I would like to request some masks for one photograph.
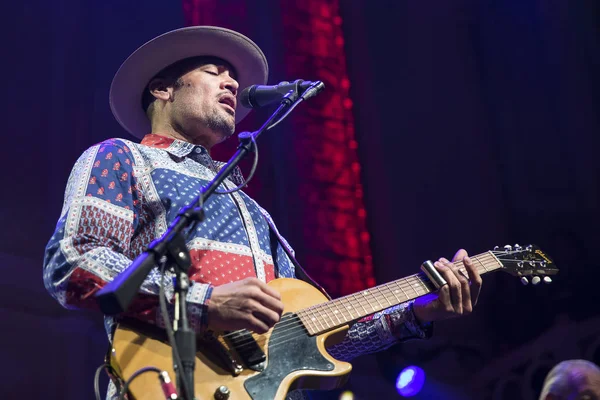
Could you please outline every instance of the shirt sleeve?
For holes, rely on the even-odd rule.
[[[416,319],[413,309],[414,302],[410,301],[389,308],[361,319],[350,326],[345,338],[339,343],[326,348],[330,355],[341,361],[349,361],[361,355],[377,352],[388,348],[394,344],[412,339],[426,339],[431,337],[433,329],[431,323],[422,324]]]
[[[152,216],[151,205],[146,203],[136,175],[135,161],[131,150],[124,141],[113,139],[92,147],[85,152],[75,164],[68,181],[62,213],[45,251],[44,262],[44,283],[47,290],[64,308],[98,309],[94,294],[130,265],[132,261],[155,236],[150,220]],[[160,273],[155,267],[141,286],[140,292],[123,316],[133,317],[152,324],[163,325],[158,306],[158,296],[160,285]],[[202,331],[206,325],[206,307],[212,292],[212,286],[193,282],[187,296],[190,323],[196,331]],[[171,274],[167,273],[164,285],[170,311],[172,314],[174,291]]]

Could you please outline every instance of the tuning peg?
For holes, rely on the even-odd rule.
[[[517,251],[521,251],[522,249],[522,248],[519,244],[515,244],[514,247],[515,250]]]
[[[529,282],[527,278],[525,277],[521,277],[520,282],[521,280],[521,282],[524,286],[528,285]]]
[[[504,249],[506,252],[510,252],[512,250],[512,246],[508,245],[506,245],[505,244]]]
[[[544,283],[548,284],[552,283],[552,279],[548,276],[545,276],[543,279]]]
[[[532,278],[532,284],[535,285],[539,284],[541,281],[540,277],[536,276]]]
[[[494,246],[493,250],[495,251],[499,249],[499,246]]]

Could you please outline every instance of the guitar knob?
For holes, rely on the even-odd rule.
[[[525,277],[521,277],[520,281],[521,281],[522,284],[526,286],[526,284],[527,286],[529,282],[527,278]]]
[[[229,388],[227,386],[221,385],[223,386],[218,387],[214,395],[214,399],[217,400],[225,400],[229,399],[231,393],[230,392]]]
[[[532,278],[532,284],[535,285],[539,284],[541,281],[540,277],[536,276]]]
[[[544,283],[548,284],[552,283],[552,279],[548,276],[545,276],[543,279]]]

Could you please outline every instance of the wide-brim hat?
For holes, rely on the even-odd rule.
[[[150,122],[142,107],[142,98],[143,92],[150,80],[159,72],[171,64],[190,57],[203,56],[218,57],[230,63],[235,70],[240,88],[238,96],[242,89],[253,84],[266,84],[268,76],[268,64],[265,56],[259,47],[251,40],[242,34],[225,28],[210,26],[193,26],[167,32],[145,43],[131,54],[120,67],[113,79],[110,90],[109,100],[112,113],[121,126],[134,136],[141,138],[151,131]],[[236,112],[236,124],[249,113],[250,109],[238,108]]]

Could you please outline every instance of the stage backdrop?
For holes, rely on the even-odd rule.
[[[428,372],[425,390],[417,398],[493,398],[531,398],[539,386],[542,369],[563,358],[600,358],[600,342],[589,335],[597,325],[597,268],[599,165],[597,158],[600,92],[599,6],[596,1],[464,0],[432,4],[406,1],[200,0],[127,2],[111,0],[95,2],[25,0],[5,6],[4,93],[2,99],[3,143],[0,152],[4,173],[0,232],[1,300],[4,398],[93,399],[92,376],[108,345],[97,314],[63,310],[44,292],[40,260],[62,206],[62,193],[73,162],[86,147],[110,137],[126,135],[111,116],[107,100],[110,79],[124,58],[137,46],[160,33],[186,25],[215,23],[249,34],[265,51],[271,63],[270,83],[294,79],[323,80],[328,88],[322,95],[299,107],[290,120],[260,139],[261,158],[258,174],[248,190],[272,213],[311,274],[337,295],[415,273],[423,260],[452,255],[461,246],[476,254],[496,245],[537,243],[554,257],[561,271],[552,286],[522,287],[515,279],[498,273],[485,277],[481,301],[474,316],[436,324],[434,338],[426,342],[410,342],[358,360],[349,386],[361,399],[394,398],[396,373],[409,363],[418,363]],[[522,377],[515,392],[502,397],[503,373]],[[239,129],[255,129],[268,114],[264,109],[246,120]],[[233,140],[216,153],[226,159],[236,145]]]

